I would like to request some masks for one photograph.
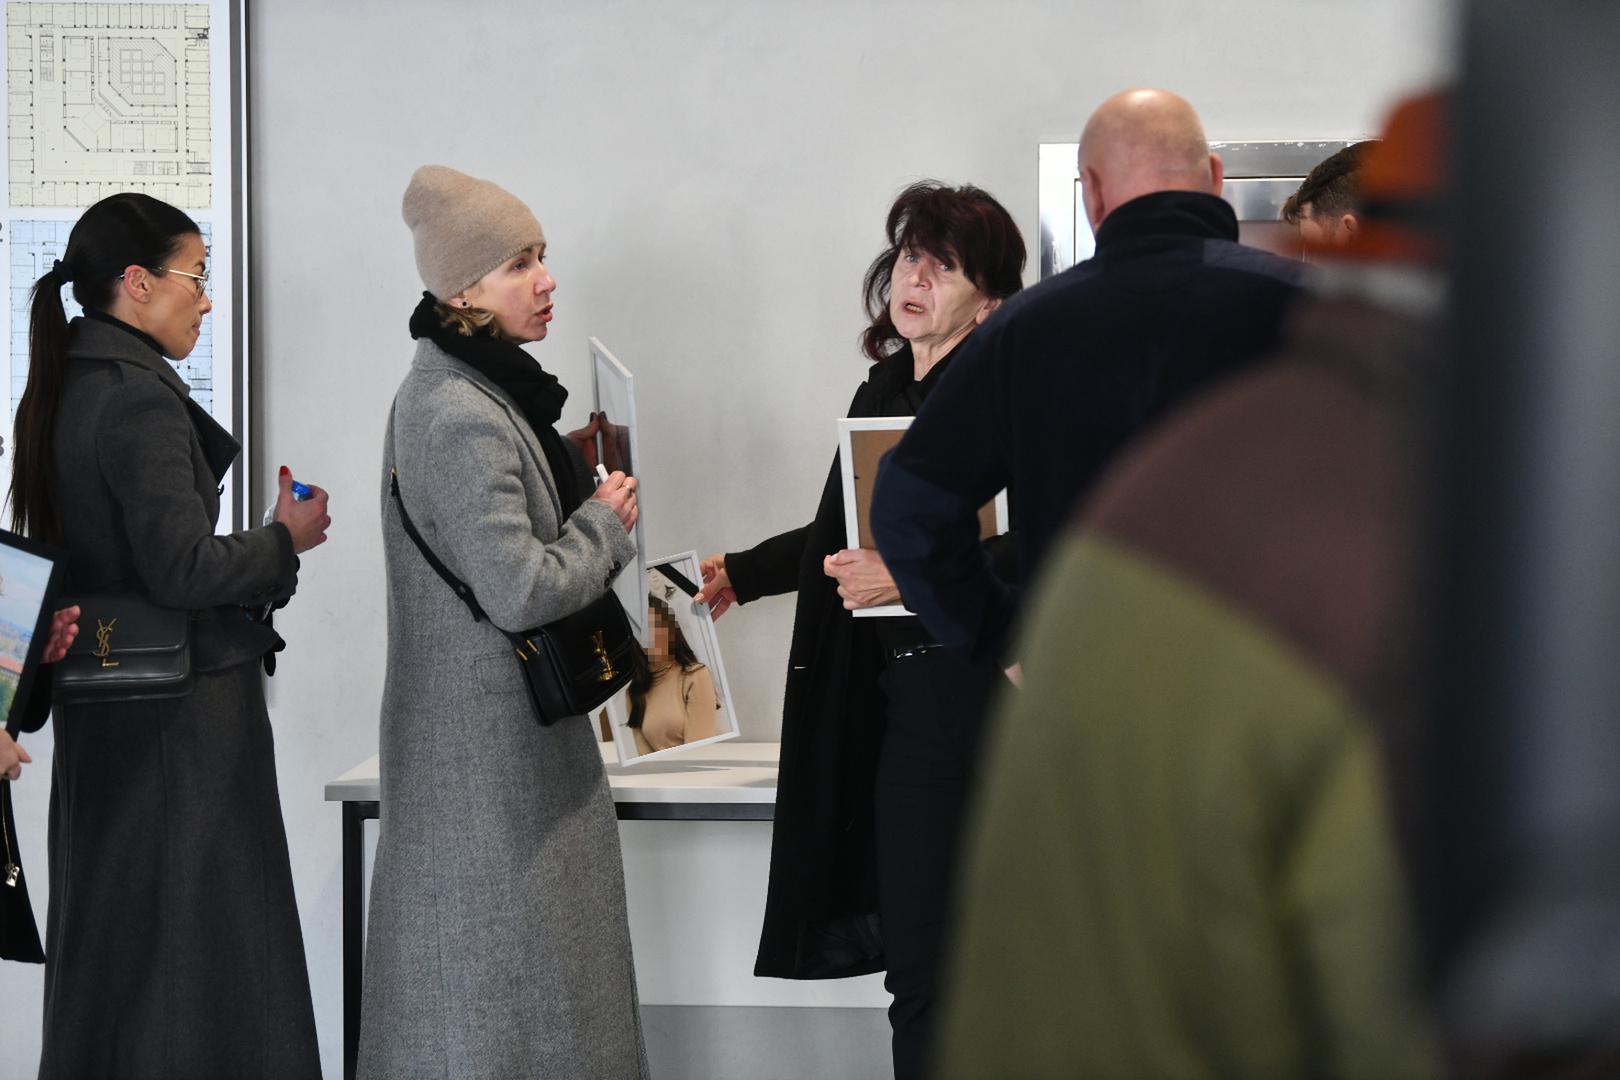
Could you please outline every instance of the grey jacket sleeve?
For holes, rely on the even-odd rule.
[[[615,572],[635,556],[636,544],[607,505],[588,500],[563,523],[556,539],[548,542],[537,535],[524,483],[521,437],[509,418],[486,402],[458,395],[441,395],[428,431],[426,460],[434,464],[429,474],[418,479],[434,526],[436,554],[467,582],[493,624],[514,633],[572,614],[606,591]]]
[[[190,610],[226,604],[258,604],[290,596],[296,581],[296,566],[290,534],[280,523],[221,536],[215,533],[213,519],[196,487],[191,424],[184,405],[173,391],[154,380],[130,380],[107,404],[96,433],[99,468],[121,513],[134,566],[152,601],[160,606]]]

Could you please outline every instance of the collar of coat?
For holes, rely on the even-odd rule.
[[[1215,195],[1188,191],[1164,191],[1141,196],[1117,207],[1103,221],[1095,233],[1098,252],[1133,240],[1147,237],[1184,236],[1189,238],[1239,240],[1238,220],[1231,205]]]
[[[426,372],[447,372],[476,386],[505,413],[520,432],[527,431],[532,437],[532,446],[551,471],[550,484],[558,513],[565,517],[582,502],[582,498],[571,507],[564,507],[565,495],[555,474],[559,467],[552,455],[548,454],[543,433],[536,431],[506,390],[477,368],[446,351],[430,337],[416,339],[417,348],[413,360],[413,369]],[[576,494],[582,483],[595,483],[592,478],[577,476],[587,468],[581,458],[577,464],[570,462],[571,476],[576,477],[573,486]],[[554,427],[545,430],[555,434]]]
[[[518,410],[521,423],[532,431],[549,465],[564,514],[569,514],[586,500],[595,484],[582,481],[583,462],[554,427],[568,396],[567,389],[532,356],[516,344],[487,333],[464,336],[442,324],[438,311],[439,304],[431,293],[425,292],[408,322],[413,339],[430,341],[438,348],[501,389]]]
[[[190,387],[163,356],[136,331],[115,320],[78,317],[70,323],[67,356],[72,359],[109,361],[127,365],[154,376],[177,395],[184,404],[216,482],[220,482],[241,451],[241,443],[190,396]]]
[[[190,387],[153,345],[150,338],[107,315],[101,318],[79,317],[70,322],[67,354],[70,358],[107,360],[126,363],[151,372],[183,398],[190,399]]]

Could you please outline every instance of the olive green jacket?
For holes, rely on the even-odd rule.
[[[1411,719],[1409,428],[1399,384],[1335,351],[1357,350],[1398,370],[1413,339],[1402,322],[1339,303],[1315,307],[1295,348],[1310,363],[1280,364],[1223,391],[1138,450],[1089,507],[1085,529],[1056,549],[1018,653],[1028,682],[999,715],[971,839],[938,1060],[942,1077],[1427,1077],[1441,1068],[1429,1010],[1418,983],[1413,921],[1401,858],[1400,728]]]

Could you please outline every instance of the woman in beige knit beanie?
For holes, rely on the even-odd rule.
[[[598,597],[635,553],[636,481],[616,471],[595,491],[576,450],[555,430],[567,392],[521,345],[547,336],[556,282],[544,264],[546,237],[523,202],[491,182],[432,164],[416,170],[402,205],[426,293],[409,320],[416,356],[395,398],[384,448],[382,525],[388,586],[388,657],[380,729],[381,819],[368,930],[358,1075],[647,1077],[626,912],[617,822],[594,732],[583,717],[537,724],[518,663],[502,630],[517,632],[567,616]],[[478,621],[403,529],[402,507],[434,555],[469,588],[488,619]]]

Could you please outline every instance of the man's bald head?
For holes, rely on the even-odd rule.
[[[1223,170],[1218,156],[1211,153],[1198,115],[1186,100],[1165,90],[1136,88],[1113,95],[1092,114],[1081,137],[1079,156],[1083,197],[1093,230],[1118,206],[1140,196],[1161,191],[1184,190],[1220,195]]]

